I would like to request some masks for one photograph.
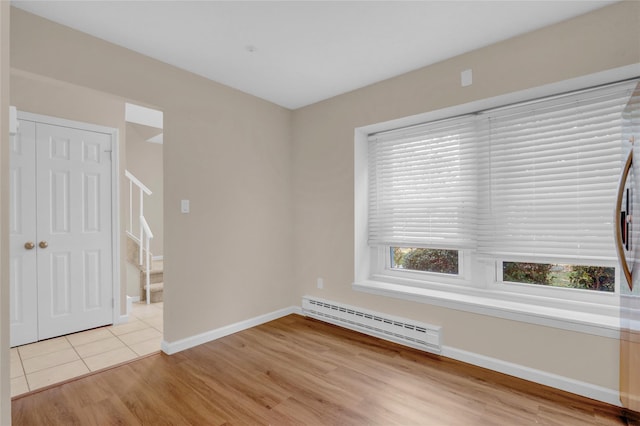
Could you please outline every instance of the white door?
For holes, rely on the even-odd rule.
[[[13,280],[12,287],[18,295],[24,287],[30,289],[29,296],[16,299],[12,296],[12,312],[29,312],[30,318],[24,322],[32,323],[34,309],[37,326],[37,338],[32,341],[45,339],[113,323],[113,299],[111,230],[111,135],[68,127],[22,121],[20,125],[19,140],[33,140],[35,180],[35,192],[28,192],[32,188],[17,182],[11,187],[16,194],[15,199],[35,197],[34,248],[28,251],[23,245],[22,251],[30,258],[35,253],[37,277],[26,282],[26,275]],[[11,346],[27,343],[21,340],[20,327],[12,322]],[[32,124],[35,128],[35,138],[22,137],[23,129],[28,130]],[[21,253],[11,251],[12,260]],[[36,298],[32,291],[35,280]]]
[[[36,208],[35,127],[35,123],[27,121],[20,121],[20,132],[16,135],[11,137],[10,146],[10,303],[10,336],[11,346],[21,345],[38,340],[37,289]]]

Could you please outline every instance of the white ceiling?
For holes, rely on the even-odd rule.
[[[12,0],[13,5],[35,14],[149,56],[291,109],[307,105],[524,33],[606,6],[614,1],[377,1],[146,1],[40,1]]]

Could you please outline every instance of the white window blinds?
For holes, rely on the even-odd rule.
[[[520,260],[553,259],[581,262],[588,260],[612,261],[616,258],[613,237],[613,211],[622,159],[621,125],[622,113],[635,85],[626,83],[500,109],[481,114],[483,127],[487,136],[482,143],[485,153],[479,166],[487,174],[479,196],[483,199],[479,246],[480,250],[502,258]]]
[[[369,204],[368,231],[369,245],[387,244],[400,246],[446,248],[452,249],[470,247],[475,244],[476,210],[476,160],[474,139],[475,129],[475,117],[467,116],[369,136]]]
[[[473,248],[492,257],[525,261],[550,261],[583,263],[594,260],[615,261],[613,238],[613,211],[619,174],[623,159],[621,136],[622,112],[637,82],[635,81],[505,107],[475,114],[377,134],[369,135],[368,237],[370,246],[382,245],[458,249]]]

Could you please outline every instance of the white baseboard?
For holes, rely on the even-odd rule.
[[[232,324],[183,339],[173,342],[162,341],[161,348],[164,353],[171,355],[179,352],[223,337],[231,334],[251,328],[276,319],[292,314],[298,314],[302,315],[302,307],[294,306],[286,308],[246,320]]]
[[[138,297],[126,296],[126,313],[121,315],[115,320],[114,325],[126,323],[129,321],[131,308],[131,303],[138,302],[140,298],[138,295]]]
[[[621,402],[617,391],[544,371],[535,369],[493,358],[446,346],[443,346],[441,355],[446,357],[526,380],[558,389],[613,405],[617,406],[621,406]]]
[[[447,346],[443,346],[440,355],[449,358],[509,375],[536,383],[548,386],[582,396],[617,406],[621,406],[618,390],[610,389],[566,377],[489,357]],[[321,317],[314,317],[316,319],[346,328],[345,326],[336,322],[330,322]],[[375,335],[362,330],[354,330],[366,334]]]

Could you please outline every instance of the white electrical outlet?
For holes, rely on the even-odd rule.
[[[472,73],[472,69],[468,69],[461,72],[461,85],[462,87],[466,87],[472,85],[473,80]]]
[[[181,212],[184,213],[189,213],[190,211],[190,204],[189,200],[181,200]]]
[[[323,289],[324,285],[323,280],[322,278],[318,278],[317,281],[317,288],[319,289]]]

